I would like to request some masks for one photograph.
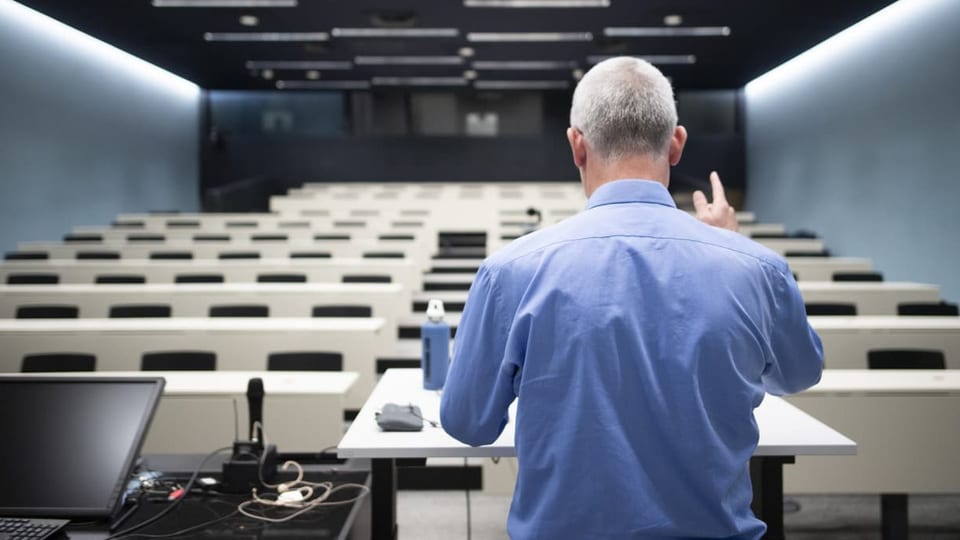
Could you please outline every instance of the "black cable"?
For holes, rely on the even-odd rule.
[[[232,447],[223,447],[213,451],[204,457],[191,476],[188,482],[183,489],[182,495],[163,510],[154,516],[142,522],[117,533],[108,536],[105,540],[114,540],[128,535],[151,524],[156,522],[170,513],[184,500],[191,490],[204,465],[213,457],[217,454],[232,450]]]
[[[154,539],[175,537],[180,536],[193,531],[205,528],[209,526],[239,515],[239,511],[233,509],[233,511],[225,515],[173,532],[160,534],[132,533],[129,536],[144,538],[154,538]]]

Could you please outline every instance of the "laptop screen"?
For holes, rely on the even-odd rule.
[[[110,517],[117,509],[133,465],[138,455],[163,388],[163,378],[134,378],[39,376],[0,376],[0,474],[0,515],[60,517]]]

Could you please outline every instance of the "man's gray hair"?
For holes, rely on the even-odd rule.
[[[616,57],[598,63],[585,74],[575,89],[570,114],[570,125],[582,132],[587,142],[602,160],[609,163],[632,155],[647,155],[659,158],[665,156],[669,149],[669,142],[677,125],[677,112],[670,83],[657,68],[645,61],[630,57]]]

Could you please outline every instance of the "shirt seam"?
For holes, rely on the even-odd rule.
[[[509,259],[504,260],[502,264],[509,264],[522,258],[545,250],[550,247],[582,240],[593,239],[613,238],[617,237],[640,238],[657,239],[689,242],[714,247],[743,255],[756,261],[779,272],[781,271],[774,263],[748,252],[727,246],[711,242],[696,239],[666,236],[659,236],[635,234],[621,234],[616,234],[584,236],[579,238],[558,240],[543,245],[533,250],[528,251]]]

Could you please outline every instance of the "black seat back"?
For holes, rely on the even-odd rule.
[[[40,354],[32,354],[24,356],[22,360],[21,371],[25,373],[91,371],[95,371],[96,361],[95,356],[90,354],[68,353],[44,353]]]
[[[221,305],[211,306],[209,313],[210,317],[269,317],[269,308],[265,305],[252,305],[236,304],[234,305]]]
[[[283,353],[273,353],[268,356],[267,369],[273,371],[342,371],[343,361],[342,354],[333,352],[285,352]]]
[[[845,303],[831,303],[812,302],[805,303],[806,313],[809,316],[853,316],[857,315],[857,310],[855,304]]]
[[[160,352],[143,353],[141,363],[141,370],[148,371],[208,371],[216,369],[216,356],[214,352],[198,351],[164,351]]]
[[[868,351],[868,369],[946,369],[945,357],[943,352],[938,350],[914,349],[882,349]]]
[[[312,317],[348,317],[367,318],[372,317],[372,308],[369,306],[355,305],[320,305],[312,307]]]

